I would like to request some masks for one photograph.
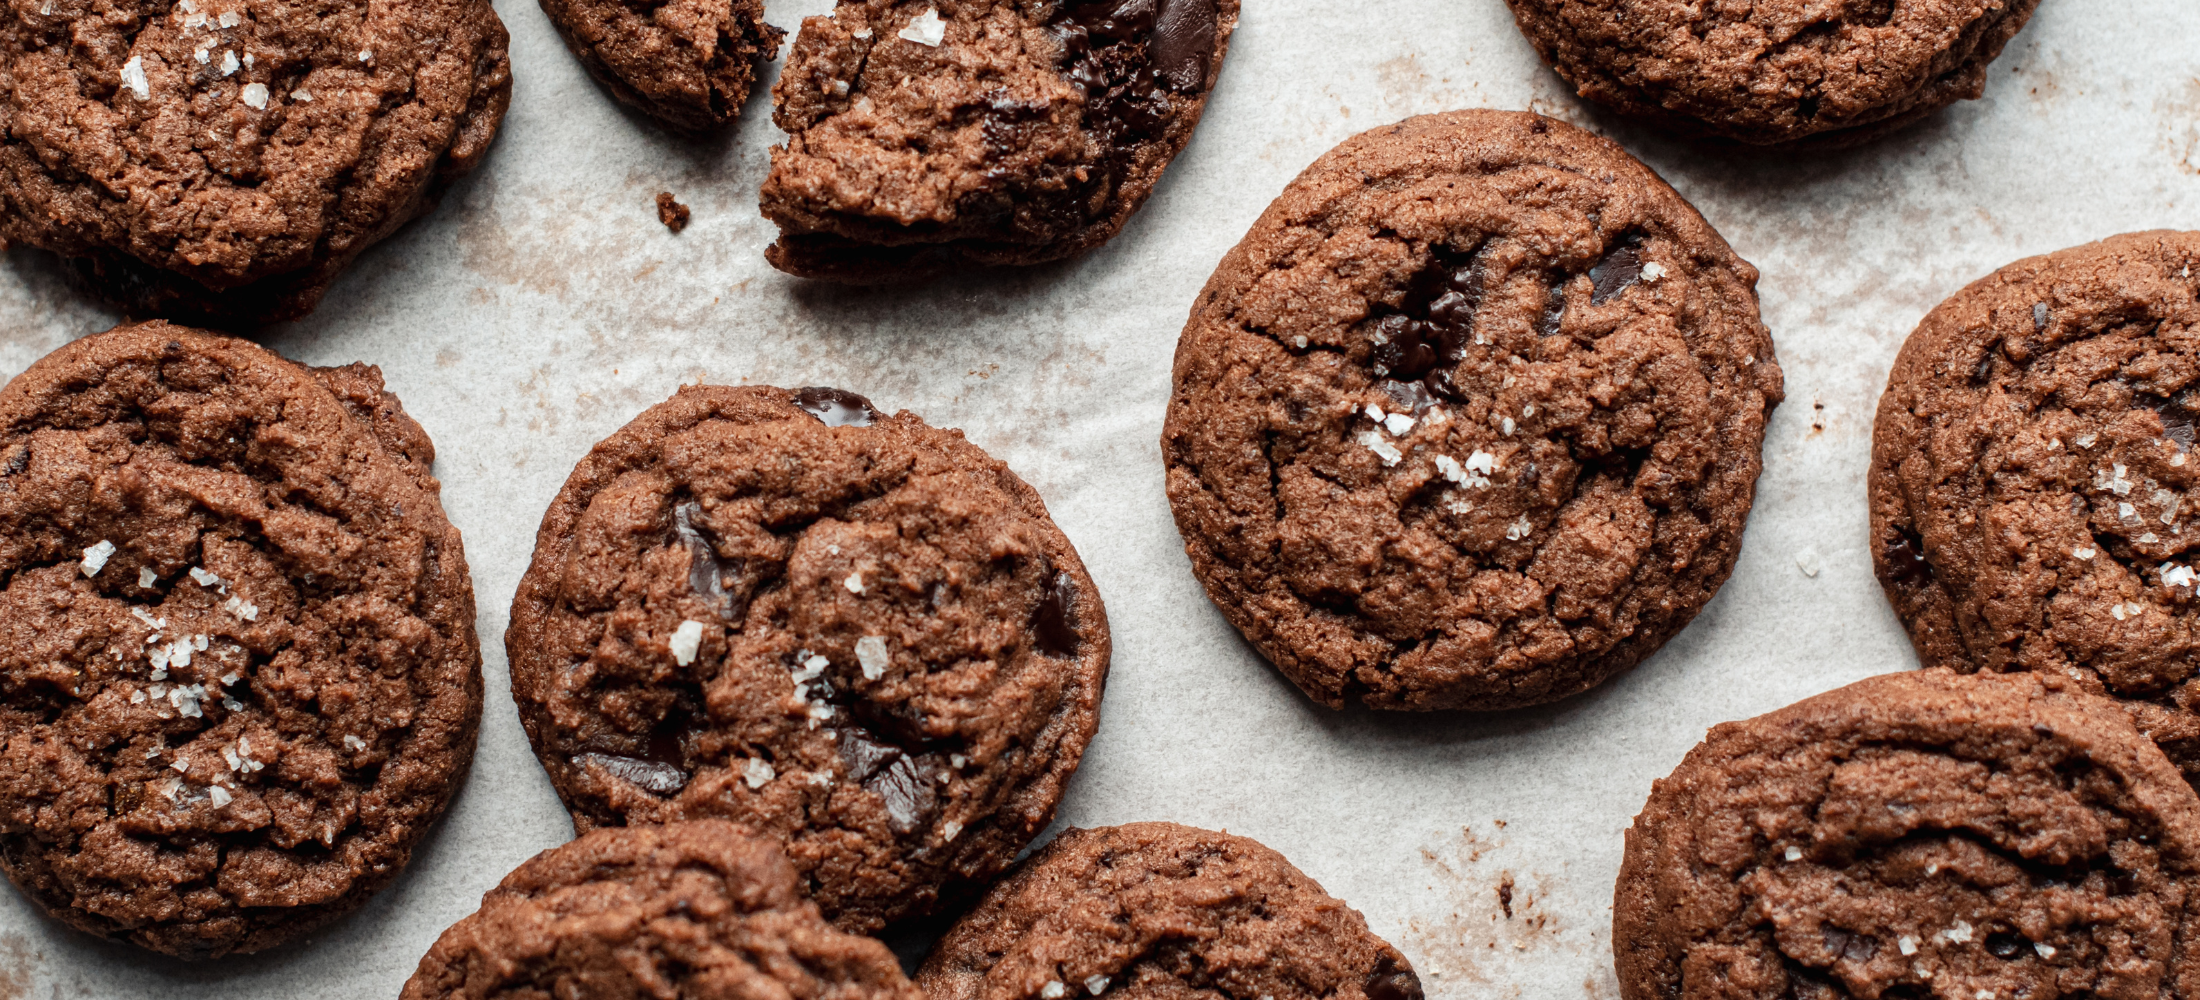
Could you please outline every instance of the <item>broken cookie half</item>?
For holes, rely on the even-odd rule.
[[[774,149],[761,209],[782,231],[766,255],[773,267],[804,277],[858,283],[910,280],[972,265],[1029,265],[1081,255],[1111,239],[1150,194],[1168,164],[1187,144],[1216,80],[1240,9],[1237,0],[1106,0],[1096,3],[923,0],[843,0],[831,16],[806,19],[775,91],[775,123],[789,134],[786,146]]]
[[[621,101],[676,129],[698,133],[723,126],[736,119],[756,80],[756,64],[777,54],[785,32],[763,22],[763,0],[669,0],[661,3],[631,4],[621,0],[539,0],[568,47],[592,75]]]

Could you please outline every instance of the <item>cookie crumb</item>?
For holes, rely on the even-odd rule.
[[[655,198],[659,220],[665,227],[674,233],[678,233],[684,230],[690,221],[691,213],[689,207],[678,202],[670,192],[659,192]]]
[[[1819,556],[1814,549],[1806,548],[1796,555],[1795,560],[1797,567],[1806,577],[1815,578],[1821,572],[1821,564]]]

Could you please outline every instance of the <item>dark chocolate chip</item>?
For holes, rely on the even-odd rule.
[[[2156,412],[2163,426],[2163,436],[2174,442],[2183,450],[2191,450],[2194,441],[2196,422],[2200,415],[2185,406],[2182,399],[2174,400],[2149,394],[2137,394],[2136,401]]]
[[[1841,928],[1830,925],[1821,925],[1822,940],[1836,960],[1845,959],[1860,963],[1868,961],[1877,954],[1879,942],[1871,935],[1853,933]]]
[[[810,387],[797,390],[793,402],[799,408],[813,415],[828,427],[852,426],[857,427],[870,426],[878,415],[866,397],[845,390],[827,387]]]
[[[1409,412],[1417,418],[1438,401],[1422,380],[1403,382],[1386,379],[1380,383],[1379,387],[1393,403],[1392,410],[1400,412]]]
[[[585,753],[572,758],[573,765],[583,767],[592,764],[600,767],[611,775],[659,796],[673,795],[683,789],[690,778],[679,766],[661,762],[609,754]]]
[[[1076,583],[1067,572],[1059,572],[1054,575],[1036,611],[1033,627],[1041,651],[1052,655],[1069,658],[1077,657],[1082,639],[1075,626],[1076,600]]]
[[[2007,932],[1995,932],[1986,937],[1986,948],[1991,955],[2004,960],[2013,960],[2018,958],[2027,950],[2028,940],[2018,934]]]
[[[675,507],[675,531],[689,551],[689,584],[691,591],[706,601],[720,618],[728,623],[740,621],[746,614],[749,596],[742,584],[746,560],[721,558],[710,540],[699,526],[702,510],[699,504],[691,501]]]
[[[1896,539],[1888,544],[1884,552],[1887,570],[1896,584],[1908,586],[1917,586],[1932,581],[1933,570],[1923,553],[1921,539],[1907,530],[1899,530]]]
[[[1409,968],[1403,966],[1393,957],[1385,955],[1364,982],[1364,991],[1368,1000],[1423,1000],[1424,992],[1416,974]]]
[[[942,769],[932,755],[912,756],[900,748],[882,742],[860,729],[839,730],[838,751],[849,769],[849,777],[885,801],[890,830],[905,835],[915,831],[937,809],[935,786]]]
[[[1566,289],[1569,279],[1565,274],[1553,277],[1548,287],[1546,305],[1538,320],[1537,331],[1539,336],[1548,337],[1558,334],[1562,326],[1566,308]]]
[[[1216,40],[1217,16],[1214,0],[1162,0],[1152,37],[1151,54],[1155,71],[1169,87],[1179,92],[1198,93],[1204,89]]]
[[[1642,241],[1640,236],[1629,236],[1608,252],[1589,272],[1593,284],[1592,305],[1602,305],[1638,283],[1643,272]]]

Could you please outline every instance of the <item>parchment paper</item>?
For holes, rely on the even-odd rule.
[[[434,938],[518,862],[572,835],[511,707],[501,636],[542,510],[586,448],[685,382],[836,384],[961,429],[1038,488],[1104,591],[1116,647],[1102,727],[1060,812],[1071,825],[1166,819],[1250,835],[1286,854],[1408,954],[1436,999],[1617,997],[1610,965],[1610,894],[1624,830],[1650,789],[1711,726],[1916,661],[1870,575],[1863,487],[1872,409],[1896,348],[1932,304],[2006,262],[2128,230],[2200,227],[2200,4],[2187,0],[2050,0],[1993,67],[1988,94],[1863,151],[1791,158],[1710,151],[1592,112],[1537,61],[1500,0],[1250,0],[1201,129],[1150,202],[1111,245],[1079,262],[880,292],[811,285],[775,273],[760,256],[774,233],[755,208],[775,130],[763,90],[719,140],[682,142],[620,107],[584,75],[531,2],[503,0],[517,84],[511,112],[483,171],[453,189],[441,209],[364,256],[310,319],[271,331],[269,345],[311,365],[372,361],[436,441],[447,512],[464,533],[478,601],[488,695],[480,749],[465,791],[404,876],[357,914],[306,942],[267,954],[189,965],[89,938],[43,918],[16,893],[0,888],[0,997],[392,998]],[[1633,673],[1563,704],[1509,714],[1412,716],[1330,711],[1309,703],[1238,638],[1193,581],[1165,500],[1157,441],[1175,341],[1196,291],[1223,254],[1298,170],[1346,136],[1414,114],[1471,106],[1538,109],[1616,138],[1662,173],[1762,272],[1761,299],[1788,381],[1736,574],[1693,626]],[[52,257],[14,250],[0,269],[0,370],[10,377],[47,351],[119,318],[64,286]],[[651,198],[662,189],[694,207],[694,224],[677,236],[658,224]],[[768,18],[791,31],[830,0],[773,0]]]

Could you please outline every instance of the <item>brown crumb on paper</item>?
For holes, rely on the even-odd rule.
[[[659,192],[655,199],[660,222],[674,233],[682,232],[689,222],[691,213],[688,207],[676,201],[671,192]]]

